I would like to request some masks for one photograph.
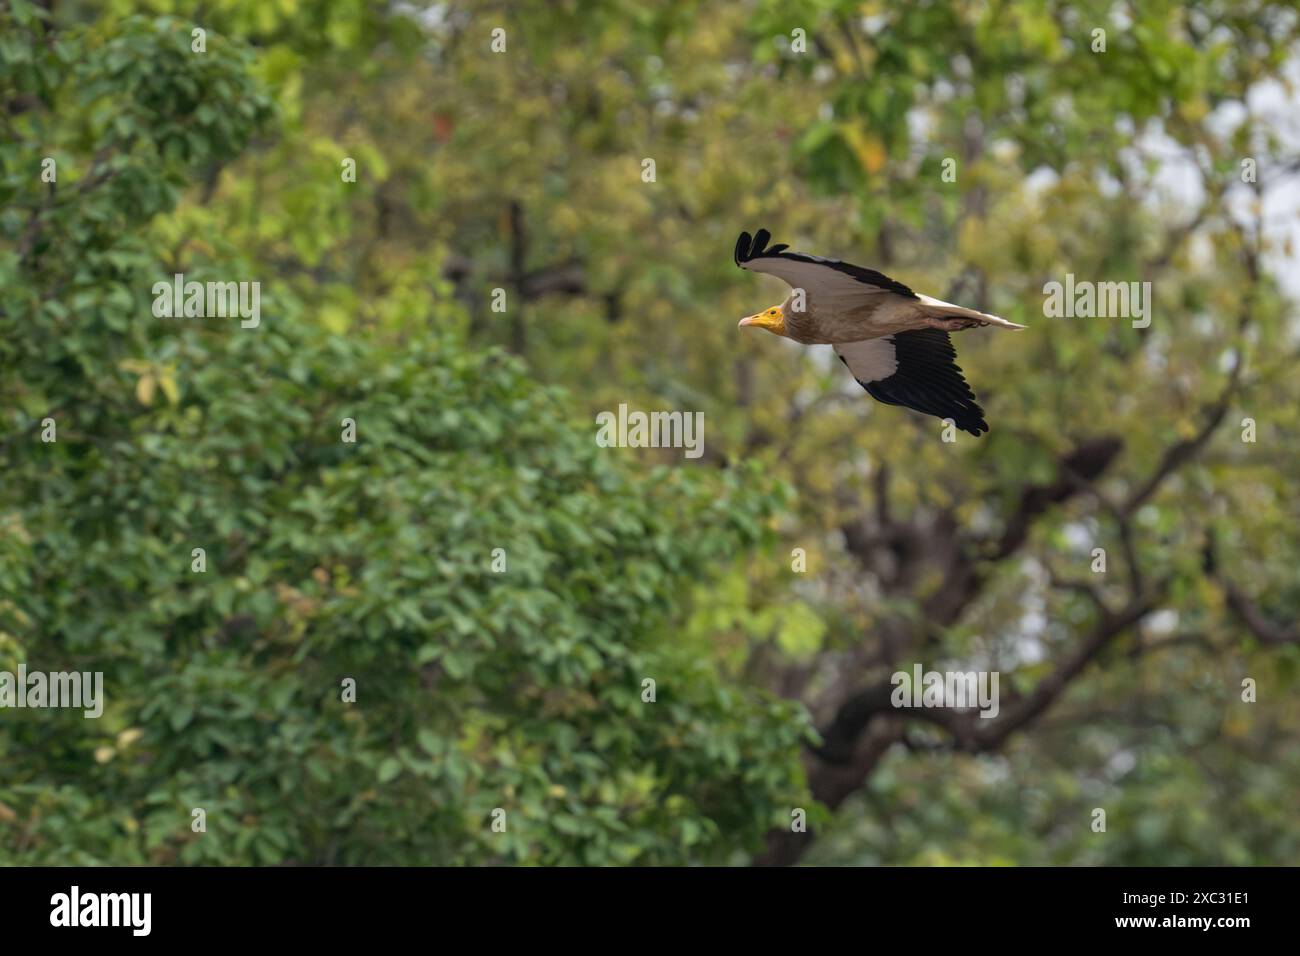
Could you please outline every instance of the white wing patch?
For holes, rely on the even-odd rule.
[[[890,377],[897,371],[898,365],[895,347],[891,336],[873,339],[835,344],[834,349],[845,363],[856,380],[861,383],[876,382]]]
[[[810,299],[829,306],[839,303],[863,302],[888,291],[863,282],[849,275],[822,264],[777,257],[762,257],[740,263],[742,268],[752,271],[776,276],[792,287],[804,289]]]
[[[849,309],[871,303],[883,293],[914,300],[916,294],[905,285],[879,272],[837,260],[790,252],[786,244],[768,245],[772,235],[765,229],[759,229],[755,235],[743,231],[737,240],[733,256],[736,264],[746,269],[778,277],[795,289],[801,289],[822,308]]]

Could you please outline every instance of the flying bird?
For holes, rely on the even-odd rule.
[[[740,268],[776,276],[793,288],[785,302],[740,320],[739,327],[754,326],[803,344],[830,344],[851,373],[873,398],[883,403],[904,406],[929,415],[952,420],[958,428],[977,436],[989,430],[982,411],[956,360],[949,332],[986,326],[1017,330],[1025,326],[920,294],[877,271],[833,259],[787,251],[785,243],[769,246],[770,232],[761,228],[754,237],[743,231],[735,246],[734,260]]]

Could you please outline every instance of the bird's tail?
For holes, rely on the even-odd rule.
[[[926,314],[941,319],[959,319],[964,318],[973,320],[979,324],[1012,330],[1023,330],[1026,326],[1011,322],[1000,317],[944,302],[931,297],[922,295],[920,299]]]

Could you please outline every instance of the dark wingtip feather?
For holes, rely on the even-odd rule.
[[[750,233],[746,231],[742,231],[736,243],[734,254],[734,260],[738,265],[746,261],[750,258],[749,251],[752,241]]]
[[[746,231],[741,233],[737,241],[734,254],[734,260],[739,265],[760,257],[777,255],[790,247],[786,244],[779,244],[769,249],[767,245],[771,238],[770,232],[764,228],[760,228],[753,237]]]
[[[990,430],[984,416],[984,411],[971,393],[967,406],[960,409],[958,415],[949,415],[954,421],[956,427],[977,437]]]

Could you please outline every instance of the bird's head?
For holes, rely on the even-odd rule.
[[[739,320],[738,327],[745,327],[749,326],[758,327],[777,335],[784,336],[786,333],[784,312],[782,306],[778,305]]]

